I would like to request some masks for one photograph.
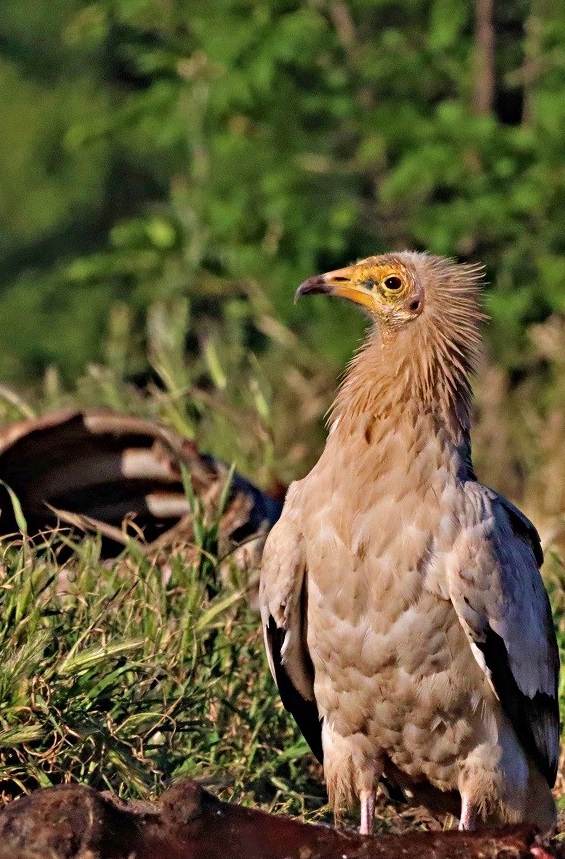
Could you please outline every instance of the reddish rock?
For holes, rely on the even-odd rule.
[[[81,785],[69,785],[42,790],[14,802],[0,812],[0,859],[116,859],[279,859],[443,859],[517,859],[533,856],[534,833],[530,827],[516,827],[479,833],[431,832],[365,837],[344,833],[330,827],[316,826],[219,801],[193,782],[179,782],[154,803],[128,803]]]

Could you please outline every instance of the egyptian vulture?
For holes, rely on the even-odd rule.
[[[269,664],[285,707],[292,713],[316,757],[323,763],[329,798],[336,811],[360,799],[360,832],[371,832],[377,784],[382,778],[419,802],[456,813],[462,829],[472,829],[480,822],[534,822],[545,832],[555,825],[555,805],[550,789],[555,782],[559,748],[558,680],[559,658],[549,602],[539,571],[543,556],[536,528],[512,503],[478,481],[473,470],[470,442],[470,381],[480,344],[479,268],[420,253],[406,252],[370,257],[348,267],[308,279],[298,289],[297,296],[319,293],[345,298],[362,306],[374,323],[367,340],[352,361],[330,413],[330,427],[325,449],[310,474],[290,486],[281,518],[270,533],[264,550],[260,600]]]

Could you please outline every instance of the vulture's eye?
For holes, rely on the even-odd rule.
[[[401,278],[397,276],[388,276],[384,281],[384,285],[387,290],[394,291],[398,291],[403,285]]]

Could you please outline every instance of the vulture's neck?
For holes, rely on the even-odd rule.
[[[450,319],[448,315],[442,319],[430,314],[426,320],[423,316],[399,330],[376,328],[351,362],[330,413],[330,420],[340,432],[353,433],[357,426],[365,425],[368,420],[387,421],[389,431],[406,419],[428,415],[435,432],[442,430],[456,446],[466,445],[468,440],[471,390],[469,378],[477,358],[479,342],[478,317],[463,324],[460,318]]]

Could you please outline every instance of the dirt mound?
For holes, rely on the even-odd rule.
[[[481,833],[437,832],[419,832],[403,835],[384,835],[365,838],[326,827],[310,825],[219,801],[193,782],[178,782],[155,803],[123,802],[109,794],[102,794],[86,786],[68,785],[42,790],[14,802],[0,811],[0,859],[161,859],[320,859],[456,859],[466,857],[486,859],[518,859],[522,857],[565,856],[565,852],[546,852],[534,845],[534,832],[528,826]]]

